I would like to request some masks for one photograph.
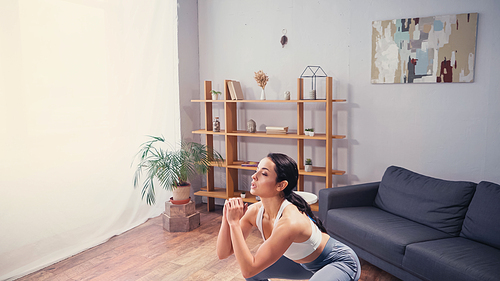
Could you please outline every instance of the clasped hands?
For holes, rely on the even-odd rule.
[[[246,212],[248,207],[248,203],[244,203],[242,199],[240,198],[230,198],[225,201],[224,208],[224,212],[226,219],[229,224],[230,225],[239,224],[240,219],[241,219]]]

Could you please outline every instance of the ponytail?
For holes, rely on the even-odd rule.
[[[287,195],[285,195],[285,199],[296,206],[300,212],[305,213],[318,227],[321,231],[322,232],[327,233],[327,232],[322,223],[314,214],[311,209],[309,205],[303,198],[292,191]]]
[[[277,153],[269,153],[267,156],[274,162],[275,166],[275,170],[277,175],[276,182],[280,182],[286,180],[288,183],[287,187],[283,190],[284,198],[297,207],[299,211],[307,215],[318,227],[321,231],[325,233],[327,232],[322,223],[313,213],[308,203],[300,196],[293,192],[297,185],[298,177],[298,170],[296,162],[291,158],[286,155]]]

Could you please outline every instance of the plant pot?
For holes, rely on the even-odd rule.
[[[218,100],[218,95],[212,95],[212,100]]]
[[[175,205],[181,205],[189,203],[191,199],[190,197],[186,199],[182,200],[174,200],[172,196],[170,199],[170,203],[171,203]]]
[[[191,186],[189,183],[188,185],[184,186],[177,186],[173,191],[173,200],[176,201],[180,201],[184,200],[189,199]]]
[[[240,194],[241,198],[245,198],[246,197],[246,193],[244,192],[243,192]]]
[[[308,172],[312,172],[313,170],[313,166],[311,165],[305,165],[305,171]]]

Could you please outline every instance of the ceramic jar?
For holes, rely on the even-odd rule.
[[[216,132],[220,132],[220,124],[219,117],[215,117],[215,120],[213,122],[213,131]]]

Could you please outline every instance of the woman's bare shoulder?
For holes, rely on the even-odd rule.
[[[261,202],[257,202],[249,205],[247,210],[244,216],[245,219],[253,225],[255,224],[255,221],[259,210],[262,205],[262,203]]]
[[[262,202],[258,202],[256,203],[250,204],[248,210],[253,209],[257,210],[262,206]]]
[[[294,205],[289,205],[284,209],[282,218],[280,220],[282,223],[291,229],[303,229],[307,226],[309,222],[307,216],[300,212],[296,206]]]

